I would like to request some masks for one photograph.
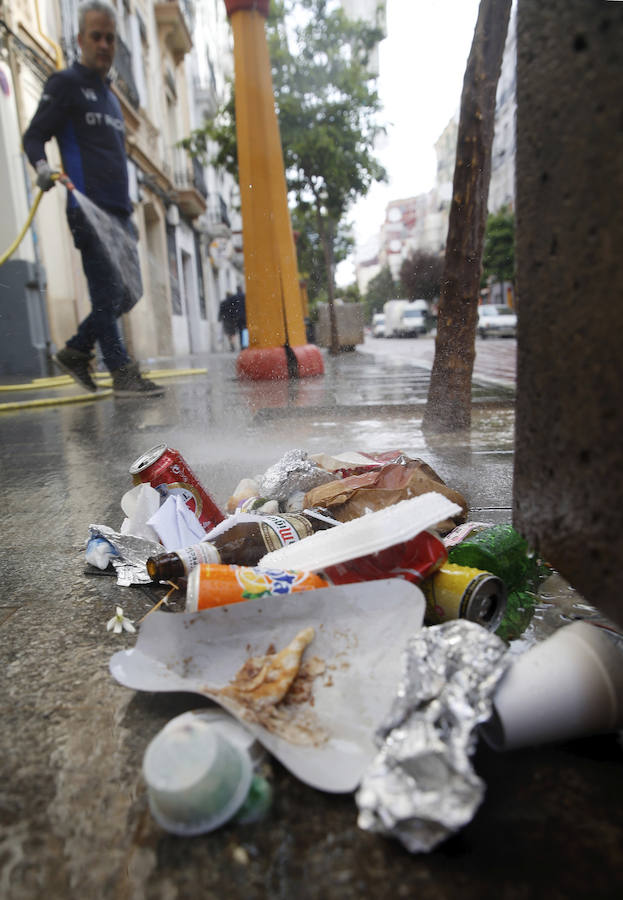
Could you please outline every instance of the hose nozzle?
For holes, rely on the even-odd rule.
[[[53,180],[57,180],[63,184],[69,191],[72,191],[76,188],[67,175],[63,173],[54,173],[52,176]]]

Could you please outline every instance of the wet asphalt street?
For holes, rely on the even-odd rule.
[[[475,766],[488,787],[484,804],[468,827],[429,855],[411,856],[398,843],[358,830],[353,796],[315,792],[273,761],[275,801],[268,819],[259,825],[227,826],[209,835],[184,840],[167,835],[150,817],[140,770],[146,744],[172,716],[208,703],[196,695],[136,693],[116,683],[107,671],[111,653],[134,644],[134,635],[111,636],[105,625],[119,602],[130,619],[140,620],[161,594],[149,588],[119,588],[114,577],[86,572],[84,548],[90,522],[118,529],[123,518],[119,500],[132,483],[127,468],[144,451],[162,441],[178,449],[221,507],[241,478],[262,473],[288,450],[301,447],[309,452],[400,449],[429,463],[449,485],[467,496],[472,520],[511,521],[513,446],[513,391],[495,384],[475,382],[472,432],[464,436],[425,438],[419,428],[429,373],[406,356],[376,353],[369,347],[335,359],[325,356],[325,376],[293,383],[240,383],[235,377],[235,354],[217,354],[176,363],[158,359],[157,367],[206,367],[208,373],[166,378],[166,397],[143,402],[112,399],[0,412],[3,498],[2,595],[0,602],[0,658],[3,670],[0,805],[0,897],[15,900],[38,898],[241,898],[450,898],[615,897],[623,890],[620,850],[623,845],[623,755],[614,735],[501,756],[480,745]],[[29,397],[75,396],[74,385],[29,393]],[[16,400],[17,392],[4,390],[0,400]]]

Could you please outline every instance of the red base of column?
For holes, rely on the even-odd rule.
[[[237,359],[237,373],[239,377],[251,380],[285,380],[289,378],[288,363],[285,347],[270,347],[268,348],[248,348],[241,351]],[[291,348],[296,358],[298,365],[298,377],[309,377],[322,375],[325,371],[321,352],[317,346],[309,344]]]
[[[318,376],[324,374],[324,366],[322,354],[317,346],[313,344],[308,344],[292,348],[297,359],[299,372],[299,377],[309,377]]]

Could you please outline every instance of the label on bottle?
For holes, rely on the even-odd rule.
[[[319,588],[328,587],[328,582],[318,575],[302,571],[263,570],[259,568],[233,565],[202,565],[194,569],[189,578],[186,599],[186,611],[191,612],[274,595],[281,597],[287,594]]]
[[[182,562],[187,576],[198,564],[207,563],[217,564],[221,562],[220,556],[217,549],[210,543],[205,541],[190,547],[176,550],[175,552]]]
[[[292,514],[282,516],[278,515],[262,516],[259,525],[261,535],[268,552],[278,549],[287,544],[293,543],[311,535],[314,531],[311,525],[304,515]]]

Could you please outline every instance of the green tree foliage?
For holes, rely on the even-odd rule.
[[[340,289],[340,293],[341,299],[345,302],[359,303],[363,300],[358,286],[356,282],[354,282],[347,286]]]
[[[441,280],[443,272],[444,260],[441,256],[423,251],[415,251],[403,261],[400,271],[400,278],[401,294],[411,300],[424,299],[431,301],[439,297],[441,289]]]
[[[388,300],[395,299],[399,296],[398,286],[393,279],[389,266],[384,266],[377,275],[370,279],[367,288],[364,301],[366,309],[366,315],[369,322],[375,312],[383,312],[383,306]]]
[[[179,146],[185,148],[191,156],[197,159],[204,165],[209,164],[224,169],[238,179],[238,171],[237,148],[235,124],[235,103],[233,93],[231,93],[229,99],[219,110],[213,119],[206,121],[204,125],[192,131],[188,137],[179,141]]]
[[[380,103],[368,66],[371,52],[382,36],[380,30],[348,19],[339,5],[329,0],[299,0],[297,7],[307,11],[303,22],[293,25],[294,40],[286,40],[286,27],[277,20],[275,28],[269,30],[269,44],[273,66],[273,80],[283,148],[288,187],[298,208],[313,213],[325,261],[326,283],[331,322],[331,352],[338,353],[339,347],[334,309],[334,276],[339,226],[353,202],[366,194],[374,181],[384,179],[385,172],[373,155],[374,142],[381,129],[377,119]],[[286,11],[292,11],[294,3],[289,0],[282,5]]]
[[[291,212],[292,225],[295,235],[300,276],[306,280],[309,301],[312,308],[318,301],[327,302],[327,278],[325,258],[313,211],[296,206]],[[334,259],[336,265],[346,258],[352,249],[354,242],[349,228],[339,224],[334,245]]]
[[[268,36],[273,72],[273,81],[289,188],[298,203],[309,204],[326,219],[339,223],[351,203],[367,193],[372,183],[385,177],[385,172],[373,156],[374,140],[382,129],[377,121],[380,103],[368,66],[371,52],[382,36],[381,30],[348,19],[336,0],[284,0],[273,4],[275,15],[269,24]],[[290,14],[295,7],[307,11],[303,21],[293,19],[292,40],[287,40],[285,25],[279,11]]]
[[[513,213],[506,207],[502,207],[499,211],[488,216],[485,235],[483,255],[483,279],[485,283],[490,277],[499,282],[514,281],[515,273],[515,256],[514,245],[515,221]]]
[[[278,113],[286,176],[290,200],[313,227],[324,258],[324,276],[332,323],[332,352],[337,352],[338,346],[333,306],[335,265],[339,256],[340,226],[353,203],[366,194],[374,182],[385,179],[386,173],[374,156],[375,139],[383,129],[378,120],[381,104],[368,66],[371,52],[382,37],[380,29],[347,18],[337,0],[273,0],[267,28],[276,109]],[[234,99],[213,120],[182,143],[191,153],[233,173],[237,171]],[[300,239],[299,249],[305,248],[305,241]]]

